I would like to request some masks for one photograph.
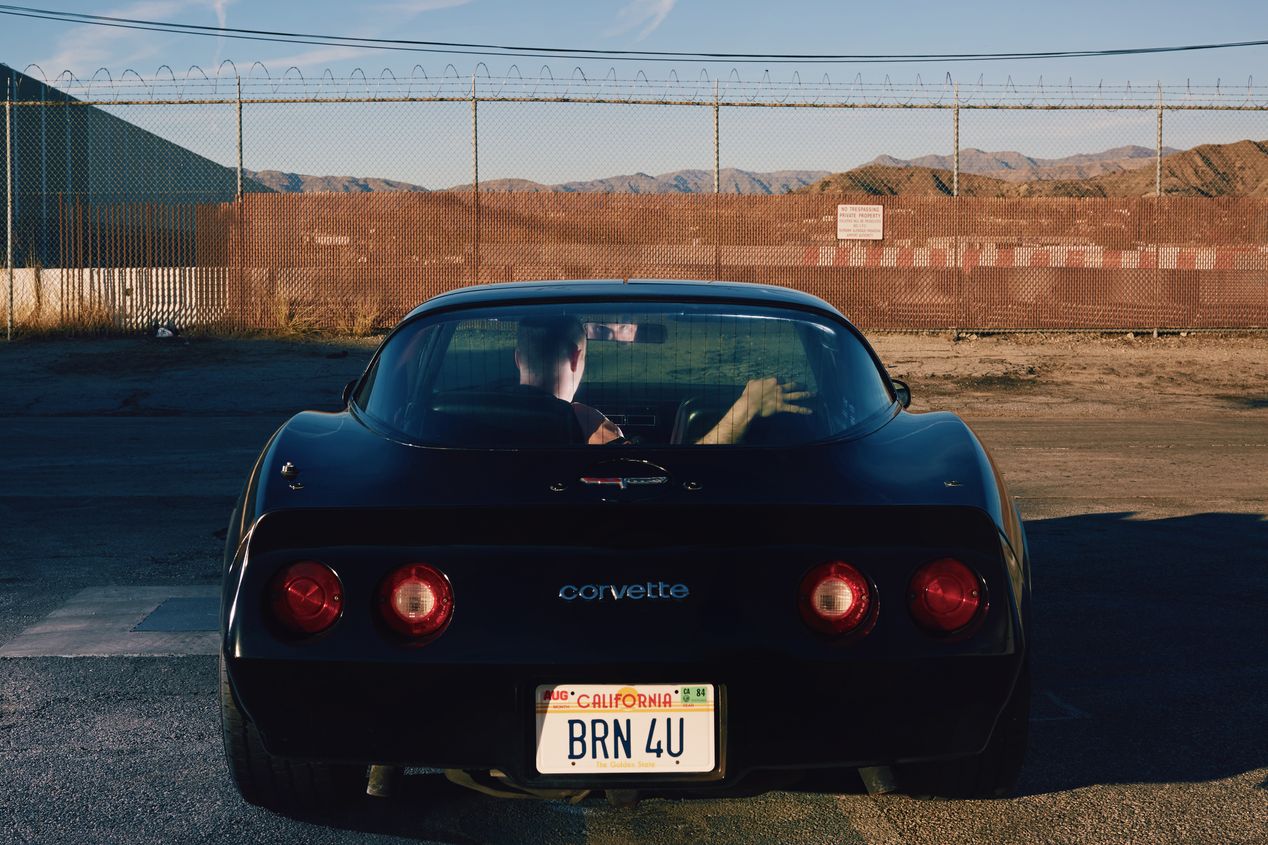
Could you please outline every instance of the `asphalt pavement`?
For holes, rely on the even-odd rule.
[[[1162,419],[1157,413],[1067,418],[1053,414],[970,418],[1021,502],[1034,558],[1036,694],[1029,756],[1017,797],[989,802],[922,801],[900,796],[869,797],[847,781],[842,795],[797,788],[739,800],[645,801],[635,809],[612,808],[598,798],[578,804],[493,799],[452,786],[433,774],[411,774],[397,797],[328,816],[287,817],[244,805],[230,783],[220,749],[215,659],[191,636],[161,654],[62,657],[13,654],[32,631],[69,630],[80,624],[84,597],[157,604],[167,595],[197,597],[218,580],[224,524],[246,472],[263,440],[296,409],[336,406],[342,385],[369,359],[370,345],[266,341],[183,341],[153,340],[24,342],[0,348],[0,802],[0,843],[305,842],[594,843],[1268,843],[1268,403]]]

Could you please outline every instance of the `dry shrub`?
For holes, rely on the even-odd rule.
[[[277,292],[272,299],[272,310],[273,326],[277,332],[283,335],[306,335],[315,333],[324,328],[328,321],[322,319],[321,309],[314,303],[301,301],[294,297]]]
[[[333,325],[338,333],[358,337],[368,336],[382,325],[385,314],[382,304],[370,297],[365,296],[343,300]]]
[[[30,333],[46,336],[87,337],[98,337],[123,334],[115,314],[103,304],[93,301],[81,301],[65,311],[58,322],[51,324],[33,324]]]

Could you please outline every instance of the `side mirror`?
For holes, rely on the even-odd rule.
[[[359,381],[359,379],[353,379],[345,385],[342,391],[342,403],[345,408],[350,404],[353,392]]]
[[[903,408],[908,408],[911,403],[911,394],[910,387],[903,381],[895,379],[892,382],[895,395],[897,399]]]

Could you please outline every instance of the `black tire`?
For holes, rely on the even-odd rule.
[[[1029,662],[1028,658],[1023,664],[1011,697],[985,749],[979,754],[955,760],[906,765],[899,768],[900,784],[905,791],[918,798],[985,799],[1005,797],[1013,790],[1022,770],[1028,741],[1031,688]]]
[[[220,700],[222,735],[226,759],[231,776],[240,794],[247,802],[270,809],[284,811],[301,811],[348,803],[365,794],[365,766],[289,760],[272,755],[265,748],[257,729],[239,708],[229,682],[224,657],[219,657]]]

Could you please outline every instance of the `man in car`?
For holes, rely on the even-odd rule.
[[[621,429],[595,408],[573,400],[584,374],[587,339],[584,325],[573,316],[522,320],[518,327],[515,362],[520,374],[520,384],[541,389],[571,404],[588,445],[601,445],[624,438]]]
[[[515,362],[520,374],[520,384],[544,390],[571,404],[588,445],[601,445],[623,439],[621,429],[598,410],[574,400],[584,374],[587,339],[585,326],[576,317],[560,317],[521,320],[518,329]],[[778,413],[811,414],[812,410],[795,403],[812,397],[809,391],[800,390],[797,384],[771,377],[749,381],[738,399],[711,430],[696,442],[702,446],[740,443],[754,419],[768,417]]]

